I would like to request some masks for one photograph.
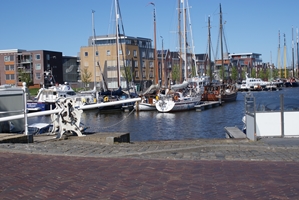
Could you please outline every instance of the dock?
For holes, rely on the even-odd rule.
[[[215,107],[221,106],[222,104],[222,102],[220,101],[203,101],[205,102],[201,102],[201,104],[195,106],[196,111],[201,111]]]
[[[226,138],[242,139],[245,139],[246,137],[245,133],[244,133],[237,127],[226,127],[224,128],[226,131]]]

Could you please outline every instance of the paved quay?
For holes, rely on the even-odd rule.
[[[0,199],[299,199],[299,138],[269,138],[260,140],[256,142],[251,142],[246,139],[206,139],[175,141],[155,141],[108,144],[81,140],[77,137],[72,137],[62,140],[56,140],[51,136],[34,138],[34,143],[23,144],[13,143],[6,143],[0,144],[0,160],[1,164],[0,173]]]

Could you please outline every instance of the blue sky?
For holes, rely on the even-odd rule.
[[[76,56],[82,46],[87,46],[88,37],[92,35],[92,16],[91,11],[95,10],[94,16],[96,33],[98,35],[112,34],[114,30],[114,20],[111,16],[111,9],[113,0],[30,0],[26,1],[14,0],[1,0],[2,10],[0,14],[2,21],[0,49],[50,50],[63,52],[63,55]],[[223,15],[224,28],[227,47],[230,53],[247,53],[252,52],[262,54],[263,62],[271,62],[277,65],[278,41],[278,31],[281,31],[281,56],[281,62],[283,62],[283,34],[286,34],[287,58],[288,65],[291,65],[292,53],[292,26],[294,30],[294,41],[296,46],[296,29],[299,25],[299,0],[253,0],[249,1],[241,0],[188,0],[195,53],[207,53],[207,19],[210,14],[212,27],[211,32],[213,49],[215,55],[219,32],[219,4],[221,3]],[[148,4],[151,2],[155,3],[157,22],[157,43],[158,49],[162,48],[162,35],[165,48],[176,51],[178,45],[177,32],[177,0],[119,0],[125,33],[128,36],[152,38],[154,34],[153,23],[153,6]]]

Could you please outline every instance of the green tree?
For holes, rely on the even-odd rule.
[[[84,85],[84,88],[86,88],[88,83],[91,82],[91,78],[92,74],[93,73],[89,72],[87,68],[83,68],[81,71],[81,79]]]
[[[238,74],[237,67],[235,66],[232,67],[231,75],[231,79],[234,81],[236,81],[238,77]]]
[[[254,67],[251,71],[251,76],[249,77],[253,78],[256,78],[256,69]]]
[[[176,82],[177,81],[179,81],[180,77],[180,73],[179,66],[178,65],[174,65],[172,68],[172,80]]]
[[[33,82],[31,77],[30,74],[31,73],[26,73],[25,70],[21,69],[18,69],[18,76],[21,80],[21,82],[25,82],[26,84],[26,88],[27,86],[29,89],[30,84],[31,86]]]
[[[221,66],[219,69],[219,75],[220,79],[224,80],[224,66]]]
[[[277,78],[279,77],[279,70],[276,68],[275,67],[272,71],[272,77],[276,79]]]
[[[246,78],[247,69],[246,68],[242,68],[241,76],[242,80],[245,80]]]

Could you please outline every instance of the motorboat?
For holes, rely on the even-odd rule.
[[[37,96],[32,100],[27,100],[27,108],[29,112],[38,111],[42,111],[54,109],[56,101],[60,98],[72,98],[73,100],[76,104],[76,106],[80,106],[88,104],[96,103],[97,102],[96,97],[94,93],[85,93],[81,94],[74,91],[68,83],[64,83],[66,84],[57,84],[53,86],[47,88],[43,87],[39,89]]]

